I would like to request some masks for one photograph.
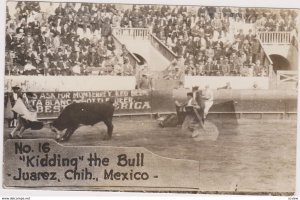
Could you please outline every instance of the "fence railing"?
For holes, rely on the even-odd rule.
[[[150,34],[150,30],[147,28],[113,28],[113,34],[118,37],[127,37],[143,39],[148,39],[148,35]]]
[[[258,35],[260,39],[263,44],[291,44],[293,38],[292,36],[292,32],[257,32]]]
[[[277,88],[280,88],[280,86],[285,84],[294,85],[295,89],[297,87],[298,79],[298,73],[297,71],[283,70],[277,70]]]
[[[177,55],[170,49],[161,41],[155,36],[152,34],[150,34],[149,37],[151,44],[166,58],[170,61],[172,61],[177,58]]]
[[[112,32],[115,37],[115,38],[126,37],[142,39],[149,39],[151,43],[159,52],[163,54],[164,57],[171,61],[178,57],[177,56],[177,55],[155,36],[150,32],[150,29],[146,28],[113,28],[113,30]]]

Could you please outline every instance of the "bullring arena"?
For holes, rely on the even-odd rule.
[[[104,140],[106,128],[102,122],[93,126],[81,126],[63,146],[91,146],[144,147],[157,155],[169,158],[195,160],[200,162],[200,192],[240,193],[291,194],[295,191],[296,157],[298,66],[298,29],[291,21],[298,20],[299,13],[294,10],[280,9],[242,8],[237,10],[229,7],[205,7],[149,5],[114,5],[79,3],[52,3],[47,10],[48,2],[8,2],[7,33],[6,46],[5,107],[4,142],[8,140],[12,128],[8,128],[10,120],[12,86],[18,86],[24,92],[30,92],[34,94],[30,102],[36,109],[38,119],[46,124],[41,130],[25,130],[22,139],[55,139],[46,122],[54,121],[65,106],[74,102],[104,102],[111,98],[115,98],[114,132],[111,140]],[[187,91],[180,94],[180,99],[185,102],[186,94],[196,85],[201,91],[208,84],[214,93],[214,103],[208,114],[204,127],[204,133],[192,139],[190,131],[182,131],[181,126],[160,128],[156,118],[175,112],[173,89],[178,87],[179,83],[183,83]],[[82,17],[65,26],[64,20],[73,19],[76,13]],[[141,13],[146,13],[146,21],[141,17]],[[87,18],[90,23],[86,26],[84,22]],[[63,19],[63,13],[70,13]]]

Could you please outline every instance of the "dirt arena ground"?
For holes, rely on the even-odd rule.
[[[156,154],[169,158],[198,160],[200,163],[200,186],[201,191],[216,191],[259,192],[293,192],[295,188],[296,164],[296,120],[255,120],[241,119],[234,122],[230,119],[224,120],[210,120],[209,123],[215,124],[219,131],[212,137],[205,138],[200,141],[195,141],[188,133],[184,135],[179,127],[173,128],[160,128],[155,120],[144,117],[118,117],[113,119],[115,127],[112,140],[108,141],[103,140],[106,133],[106,128],[104,124],[100,123],[92,127],[88,126],[80,127],[71,138],[69,142],[64,143],[64,145],[107,146],[138,147],[144,147]],[[37,138],[54,138],[54,134],[50,132],[46,127],[39,131],[26,130],[24,134],[24,139]],[[6,140],[11,129],[5,128],[4,133],[4,140]]]

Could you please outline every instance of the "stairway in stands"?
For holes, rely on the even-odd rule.
[[[136,38],[135,39],[126,37],[117,37],[121,43],[123,43],[131,53],[137,54],[143,57],[146,61],[150,70],[154,72],[158,71],[162,71],[168,66],[170,62],[156,49],[152,46],[149,40]]]
[[[143,57],[146,61],[153,79],[153,89],[166,90],[172,89],[177,86],[179,81],[170,80],[166,80],[162,77],[165,72],[166,68],[170,65],[170,59],[167,59],[159,50],[154,47],[149,38],[149,33],[145,33],[142,28],[138,33],[139,29],[131,29],[121,32],[116,32],[114,35],[121,43],[125,45],[128,50],[137,57]]]

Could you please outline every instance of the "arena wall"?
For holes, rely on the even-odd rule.
[[[62,92],[34,92],[34,100],[31,102],[37,107],[38,113],[38,117],[41,119],[51,119],[56,118],[64,107],[73,102],[101,102],[106,101],[111,98],[114,98],[116,110],[114,115],[136,115],[163,114],[176,112],[175,111],[173,96],[173,91],[167,90],[111,90],[109,91],[86,91],[82,92],[78,91]],[[261,117],[277,118],[281,119],[286,117],[291,118],[295,118],[297,111],[297,95],[296,91],[262,90],[214,90],[214,104],[210,111],[210,116],[219,117],[231,115],[235,118],[239,118],[243,117],[250,118],[263,118]],[[7,114],[12,109],[7,97],[9,93],[6,93],[5,106],[5,118],[9,118]],[[186,92],[182,92],[180,97],[183,102],[186,98]]]
[[[190,89],[194,86],[199,86],[200,89],[204,89],[205,85],[209,85],[211,89],[218,89],[218,88],[226,86],[227,81],[231,84],[232,89],[252,89],[255,83],[257,85],[258,89],[269,89],[269,78],[267,77],[250,77],[230,76],[185,76],[185,81],[184,79],[185,86],[186,88],[190,88]]]
[[[68,91],[96,91],[119,90],[131,90],[135,89],[136,84],[136,80],[135,76],[5,76],[5,84],[4,88],[6,92],[11,91],[11,87],[16,85],[22,88],[24,91],[39,92],[50,91],[48,92],[61,91],[59,92]]]
[[[280,90],[258,90],[214,90],[214,106],[209,111],[219,113],[297,113],[297,95],[296,91]],[[152,91],[152,112],[175,111],[175,110],[172,98],[172,91]],[[179,98],[183,100],[186,99],[186,93],[181,93],[183,94]],[[232,102],[234,104],[229,106],[228,102]]]

